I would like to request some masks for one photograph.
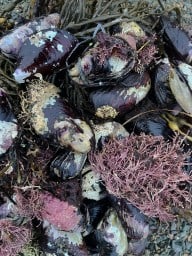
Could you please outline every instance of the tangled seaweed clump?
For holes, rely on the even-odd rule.
[[[167,142],[160,136],[155,137],[150,135],[136,135],[132,134],[127,137],[120,140],[112,139],[104,145],[102,151],[91,152],[89,158],[91,164],[94,171],[100,173],[102,179],[109,193],[121,198],[125,198],[131,203],[138,208],[145,214],[150,217],[157,217],[163,221],[169,221],[176,216],[173,215],[173,207],[180,208],[190,206],[191,202],[191,194],[186,188],[188,183],[191,183],[191,178],[183,169],[186,163],[187,153],[182,152],[181,145],[182,141],[176,136],[171,142]]]
[[[0,219],[0,255],[9,256],[17,255],[17,253],[19,253],[24,246],[30,242],[32,235],[31,230],[28,228],[24,226],[17,226],[12,220],[7,218],[8,219]]]
[[[45,192],[41,192],[36,189],[31,189],[30,193],[25,193],[18,190],[15,195],[15,200],[17,204],[16,213],[17,211],[19,215],[27,217],[32,219],[36,218],[41,221],[45,220],[47,221],[59,229],[67,231],[71,231],[78,227],[81,219],[81,215],[79,215],[75,206],[71,205],[67,202],[62,201],[56,197],[54,197],[51,193]]]

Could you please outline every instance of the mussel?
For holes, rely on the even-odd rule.
[[[27,96],[23,99],[24,111],[28,117],[30,122],[36,133],[44,138],[49,140],[49,142],[61,147],[67,147],[71,149],[80,153],[84,153],[88,152],[91,148],[91,140],[93,136],[91,129],[88,124],[84,121],[78,118],[75,112],[69,105],[67,101],[60,97],[60,89],[53,84],[47,82],[40,79],[41,80],[34,80],[28,85]]]
[[[37,32],[41,30],[53,28],[57,26],[59,22],[59,14],[55,13],[54,13],[44,17],[38,18],[23,25],[16,28],[12,31],[0,39],[0,48],[1,52],[9,57],[16,58],[21,47],[26,39],[32,34]]]
[[[170,20],[167,16],[161,16],[160,21],[161,26],[163,31],[163,34],[169,54],[174,55],[171,57],[176,57],[183,61],[184,61],[190,64],[192,60],[192,43],[191,39],[185,30],[183,29],[179,25],[172,22]],[[174,49],[174,54],[173,52]]]
[[[32,76],[36,73],[40,73],[43,75],[51,74],[49,73],[52,72],[57,71],[64,66],[67,58],[69,54],[73,49],[76,45],[78,41],[72,34],[65,30],[53,29],[45,29],[47,30],[42,30],[32,35],[28,38],[25,41],[22,45],[18,54],[18,65],[13,75],[15,79],[18,83],[24,83],[26,79]]]
[[[0,156],[6,152],[12,145],[18,133],[18,124],[7,96],[5,91],[4,90],[0,88]]]

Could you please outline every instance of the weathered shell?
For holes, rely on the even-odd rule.
[[[128,111],[129,111],[145,97],[149,91],[151,87],[149,74],[146,72],[140,75],[136,73],[138,75],[139,75],[138,83],[133,86],[129,86],[129,82],[128,77],[117,86],[111,87],[106,87],[100,88],[95,90],[90,93],[89,99],[93,106],[95,110],[95,114],[96,116],[104,119],[107,118],[114,118],[119,114],[124,114]]]
[[[18,133],[18,126],[16,118],[12,111],[11,107],[5,92],[4,90],[0,88],[0,156],[6,152],[12,145],[14,140],[16,137]]]
[[[92,234],[87,237],[86,238],[87,245],[91,246],[95,248],[97,253],[102,256],[106,255],[107,256],[122,256],[127,255],[128,247],[128,240],[126,234],[122,225],[116,213],[111,207],[106,213],[104,217],[99,224],[97,228]]]
[[[55,227],[46,221],[43,222],[43,227],[45,231],[46,241],[42,241],[42,248],[44,252],[45,253],[49,253],[45,255],[73,255],[84,256],[88,256],[88,253],[86,247],[84,246],[83,239],[81,233],[81,229],[77,230],[74,232],[67,232],[56,229]]]
[[[93,136],[91,129],[88,124],[84,121],[78,118],[76,114],[73,110],[65,100],[61,98],[59,88],[52,84],[41,80],[33,80],[28,86],[28,94],[27,98],[23,100],[24,107],[27,114],[30,122],[36,133],[47,139],[52,143],[58,146],[71,148],[71,149],[80,153],[84,153],[88,152],[91,148],[91,140]]]
[[[106,197],[106,190],[101,181],[100,175],[91,170],[90,166],[87,166],[83,168],[82,173],[81,185],[82,191],[82,196],[83,198],[92,199],[96,201],[98,201],[103,198]]]
[[[191,63],[192,59],[192,42],[190,38],[186,32],[182,28],[175,24],[171,22],[169,18],[165,16],[162,16],[160,20],[163,31],[164,38],[167,43],[167,48],[169,49],[169,53],[173,53],[173,49],[174,50],[174,54],[172,55],[177,55],[180,59],[189,63]]]
[[[78,41],[75,36],[68,32],[68,31],[56,29],[49,29],[45,30],[42,30],[37,33],[32,35],[27,39],[26,39],[21,48],[18,54],[18,64],[17,68],[13,74],[15,80],[19,83],[24,83],[26,78],[32,77],[35,73],[40,73],[43,75],[49,74],[53,72],[58,70],[65,65],[66,60],[69,54],[74,48]]]
[[[128,43],[125,39],[118,36],[110,36],[109,34],[100,32],[96,37],[96,42],[92,43],[91,47],[78,59],[78,61],[73,68],[69,70],[69,75],[73,81],[77,82],[77,83],[87,87],[108,86],[112,79],[120,78],[123,74],[127,74],[131,70],[133,69],[135,62],[135,54],[134,49],[131,48]]]
[[[192,67],[189,65],[185,63],[180,63],[176,68],[172,68],[171,70],[169,79],[170,85],[171,90],[176,100],[183,109],[185,111],[188,113],[192,114],[192,78],[191,80],[192,74]]]
[[[58,177],[62,178],[63,180],[71,178],[73,178],[79,174],[82,169],[85,162],[87,158],[87,154],[78,153],[76,152],[66,151],[59,155],[51,162],[50,169],[51,172],[55,172],[53,173]]]
[[[53,28],[57,26],[59,22],[59,15],[60,14],[54,13],[52,14],[51,14],[46,17],[39,18],[35,20],[29,22],[15,29],[0,39],[0,49],[2,53],[9,56],[10,57],[17,57],[17,55],[22,45],[27,38],[32,34],[37,32],[38,31],[46,29]]]
[[[116,209],[117,213],[118,216],[122,224],[129,239],[131,239],[129,242],[129,253],[133,253],[135,255],[141,255],[143,251],[144,251],[147,243],[147,238],[149,234],[149,225],[147,222],[146,216],[135,207],[129,203],[126,199],[122,198],[116,198],[112,196],[112,204],[115,209]]]
[[[122,138],[128,136],[129,134],[127,131],[120,123],[113,121],[112,122],[108,121],[101,124],[92,124],[92,126],[95,138],[95,143],[97,148],[101,148],[104,143],[104,142],[110,138]]]
[[[123,34],[127,34],[132,35],[137,38],[141,38],[146,36],[145,32],[143,30],[137,23],[133,21],[129,22],[124,21],[120,23],[119,24],[114,26],[112,29],[112,33],[115,34],[119,34],[120,32],[121,36]]]

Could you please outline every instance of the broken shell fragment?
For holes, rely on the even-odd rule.
[[[91,148],[91,140],[93,136],[91,129],[88,124],[84,121],[78,118],[76,114],[73,110],[69,105],[67,101],[60,97],[60,89],[54,85],[50,83],[46,82],[42,80],[33,80],[28,86],[28,93],[27,97],[23,100],[24,108],[31,124],[37,134],[49,140],[51,143],[61,147],[67,147],[75,151],[82,153],[88,152]]]
[[[48,29],[46,30],[42,30],[32,35],[27,39],[26,39],[21,48],[18,54],[18,64],[17,68],[13,74],[15,80],[19,83],[24,83],[26,79],[32,76],[36,73],[40,73],[43,75],[49,74],[52,72],[57,71],[64,65],[69,54],[73,49],[78,42],[76,38],[70,33],[68,31],[56,29]]]
[[[0,88],[0,156],[6,152],[12,145],[18,133],[18,126],[16,118],[13,113],[9,102],[5,92],[4,90]]]
[[[45,29],[53,28],[57,26],[59,22],[59,14],[55,13],[54,13],[45,17],[39,18],[38,18],[23,25],[15,29],[0,39],[0,48],[1,52],[9,57],[17,57],[17,55],[22,45],[27,38],[32,34]]]

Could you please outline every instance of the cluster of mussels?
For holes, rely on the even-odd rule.
[[[179,132],[191,141],[189,120],[192,109],[192,42],[187,32],[164,16],[160,17],[154,32],[133,22],[122,22],[117,25],[110,27],[107,31],[99,24],[96,28],[94,35],[87,38],[77,38],[68,31],[59,29],[59,15],[54,13],[27,23],[15,29],[0,39],[0,47],[1,53],[14,61],[16,66],[13,76],[17,83],[18,101],[22,110],[21,117],[11,104],[10,96],[4,87],[0,88],[0,154],[2,163],[4,158],[17,147],[25,147],[19,141],[23,139],[26,129],[31,129],[32,138],[39,138],[45,143],[46,147],[41,146],[38,150],[47,151],[51,148],[52,152],[48,157],[49,163],[46,167],[49,175],[47,189],[41,188],[41,181],[33,181],[32,185],[16,189],[8,200],[1,190],[0,221],[14,219],[13,226],[19,225],[14,218],[20,216],[35,221],[37,229],[42,228],[43,238],[41,244],[41,249],[45,255],[116,255],[121,256],[130,254],[141,255],[144,251],[149,233],[149,226],[146,216],[124,198],[117,198],[111,195],[106,189],[98,174],[91,169],[87,156],[91,150],[101,149],[108,137],[121,138],[128,136],[129,132],[139,133],[144,132],[148,134],[166,136],[175,131]],[[14,166],[7,168],[1,164],[5,175],[11,175],[14,171]],[[16,255],[21,248],[17,250],[12,250],[10,254],[2,249],[2,255]],[[121,124],[134,115],[139,116],[124,126]],[[27,172],[27,163],[28,152],[25,157],[25,167]],[[140,114],[143,112],[150,113],[150,115]],[[165,109],[170,112],[161,111],[158,109]],[[54,189],[49,189],[52,184]],[[41,224],[37,225],[37,219]]]

